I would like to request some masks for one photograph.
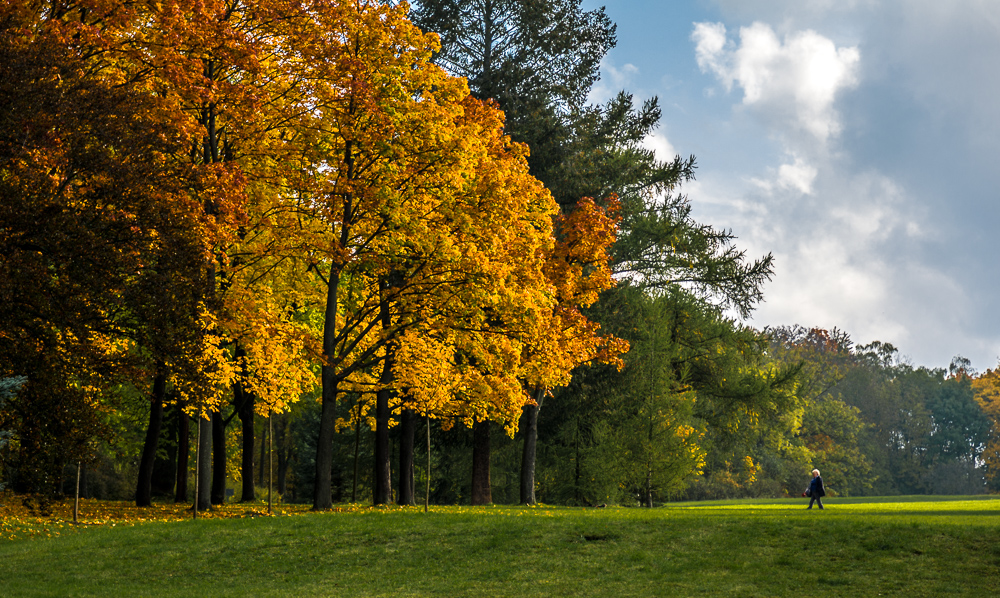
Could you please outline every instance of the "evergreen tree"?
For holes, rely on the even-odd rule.
[[[658,128],[661,112],[655,97],[636,107],[633,96],[624,91],[603,105],[587,104],[590,90],[599,77],[600,60],[615,45],[615,27],[602,8],[584,12],[580,0],[430,0],[421,2],[410,16],[421,28],[440,34],[442,47],[435,60],[451,73],[468,78],[473,95],[497,101],[506,114],[506,132],[516,141],[527,143],[531,150],[529,160],[530,172],[544,183],[564,210],[570,210],[583,197],[606,198],[616,194],[622,201],[620,238],[614,249],[614,269],[619,278],[627,278],[640,287],[658,293],[684,287],[702,300],[733,308],[744,317],[761,298],[762,286],[772,275],[771,255],[748,264],[745,253],[732,247],[733,235],[693,221],[686,197],[676,194],[677,187],[694,177],[695,157],[662,161],[641,142]],[[528,435],[522,472],[522,502],[532,502],[533,473],[534,443],[541,400],[526,409],[522,425]],[[592,311],[600,321],[603,308],[600,303]]]

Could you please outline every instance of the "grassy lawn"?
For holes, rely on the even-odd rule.
[[[19,520],[10,510],[4,513],[5,536],[0,536],[0,594],[7,596],[722,596],[1000,596],[1000,498],[895,497],[882,499],[829,499],[827,509],[807,511],[803,500],[677,503],[651,510],[632,508],[577,509],[540,507],[436,507],[427,515],[420,509],[375,509],[356,507],[333,513],[294,513],[264,518],[242,505],[197,521],[140,521],[136,514],[111,528],[112,516],[82,526],[63,525],[55,514],[45,533],[28,533],[46,522]]]

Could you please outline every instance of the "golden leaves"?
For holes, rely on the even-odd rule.
[[[75,50],[100,49],[89,56],[95,71],[154,99],[149,119],[170,121],[172,141],[156,158],[170,165],[169,190],[161,199],[201,250],[206,282],[195,318],[201,329],[175,341],[164,360],[180,396],[194,413],[220,409],[237,381],[259,398],[259,409],[278,412],[316,385],[318,368],[327,367],[344,391],[371,393],[378,389],[383,359],[395,352],[393,385],[408,406],[441,418],[492,419],[513,428],[526,401],[525,384],[550,387],[566,384],[574,366],[595,359],[614,363],[628,347],[622,339],[604,338],[580,311],[612,285],[607,252],[616,235],[615,197],[601,207],[587,198],[564,217],[544,186],[528,173],[527,148],[504,135],[504,116],[495,103],[471,98],[467,83],[429,62],[440,41],[407,21],[407,5],[364,0],[273,0],[235,5],[217,0],[189,3],[166,0],[114,11],[114,2],[86,0],[92,19],[79,10],[53,26]]]
[[[87,499],[81,498],[77,523],[73,524],[73,500],[56,500],[44,505],[36,504],[33,498],[4,491],[0,493],[0,541],[19,540],[35,538],[54,537],[98,527],[121,527],[139,525],[149,522],[185,521],[192,518],[190,503],[159,503],[149,507],[137,507],[134,502]],[[199,512],[199,518],[216,519],[246,518],[267,516],[268,509],[265,501],[257,504],[232,504],[214,505],[211,510]],[[308,505],[281,504],[276,512],[280,515],[304,514],[310,511]]]
[[[975,398],[980,407],[992,423],[992,428],[988,442],[982,454],[982,458],[987,463],[986,472],[987,478],[994,482],[1000,479],[1000,368],[996,369],[990,369],[971,380]]]

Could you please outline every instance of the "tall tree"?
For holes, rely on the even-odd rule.
[[[580,0],[428,0],[419,2],[412,15],[413,22],[425,30],[437,33],[441,39],[441,51],[436,60],[452,74],[468,79],[472,94],[481,99],[495,99],[505,110],[516,106],[530,106],[532,101],[547,103],[555,100],[564,105],[582,105],[598,75],[599,64],[604,55],[615,44],[614,27],[602,9],[582,11]],[[510,110],[519,114],[525,110]]]
[[[184,125],[167,118],[171,104],[110,66],[108,44],[119,35],[120,21],[108,22],[78,6],[55,18],[32,3],[8,3],[2,8],[3,104],[0,126],[3,178],[3,249],[5,325],[4,364],[32,375],[29,391],[58,400],[55,405],[72,406],[73,414],[43,407],[44,400],[27,403],[16,419],[26,425],[23,449],[35,459],[82,457],[79,451],[99,428],[97,391],[131,379],[148,389],[138,378],[151,374],[157,361],[178,355],[181,342],[192,328],[191,286],[199,284],[201,260],[197,221],[189,216],[190,194],[205,190],[197,176],[168,158],[185,143]],[[179,314],[167,335],[153,330],[168,319],[166,313]],[[69,431],[44,424],[53,417],[71,426]],[[155,295],[140,292],[154,281],[160,284]],[[49,430],[51,438],[28,431],[35,426]],[[137,342],[149,351],[132,350]]]
[[[315,142],[308,157],[311,178],[300,194],[310,198],[308,216],[316,226],[311,268],[325,289],[323,393],[314,506],[321,509],[330,505],[330,476],[336,400],[342,391],[356,391],[377,397],[376,431],[386,430],[391,423],[387,404],[393,391],[403,387],[393,370],[404,333],[417,327],[462,318],[473,324],[486,322],[488,308],[530,312],[548,304],[540,255],[549,242],[554,204],[541,186],[527,175],[523,149],[502,137],[502,116],[494,107],[469,98],[465,81],[448,76],[428,61],[435,41],[408,23],[403,10],[375,2],[345,4],[323,16],[321,24],[336,42],[297,47],[305,64],[315,65],[313,127]],[[378,458],[379,478],[386,480],[387,460]],[[389,499],[384,484],[374,498],[377,503]],[[515,394],[516,410],[523,406],[523,398]],[[474,404],[487,404],[489,396],[483,395]]]
[[[985,474],[991,489],[995,490],[1000,487],[1000,369],[989,369],[973,379],[972,384],[975,394],[975,399],[991,422],[990,434],[982,455],[985,466]]]

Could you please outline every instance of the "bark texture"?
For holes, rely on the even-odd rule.
[[[471,504],[475,506],[492,504],[490,470],[491,447],[490,442],[490,422],[486,420],[475,423],[473,427],[473,452],[472,475]]]
[[[254,472],[254,451],[255,447],[254,420],[254,398],[253,394],[244,390],[241,385],[237,384],[238,412],[242,430],[241,475],[242,483],[241,502],[251,502],[255,500]]]
[[[227,461],[225,437],[226,422],[220,413],[214,412],[211,417],[212,427],[212,454],[213,458],[211,504],[216,505],[224,504],[225,500],[227,477]]]
[[[159,371],[155,377],[152,391],[150,415],[143,449],[140,460],[136,494],[136,506],[145,507],[151,506],[152,491],[151,486],[153,470],[163,419],[163,407],[166,385],[166,372]]]
[[[412,410],[404,409],[401,416],[399,455],[399,480],[398,505],[415,505],[414,470],[414,445],[417,416]]]
[[[177,465],[174,503],[185,503],[189,500],[188,493],[188,475],[190,444],[190,418],[179,405],[178,408],[178,442]]]
[[[196,500],[199,511],[206,511],[211,509],[212,457],[212,424],[209,417],[198,417],[199,441],[197,453],[198,465],[198,478],[197,482],[198,488]]]
[[[391,413],[389,405],[391,391],[387,389],[380,389],[376,394],[376,421],[373,505],[383,505],[391,503],[391,455],[388,426]],[[385,358],[384,372],[380,379],[380,384],[387,384],[391,382],[391,354]]]

